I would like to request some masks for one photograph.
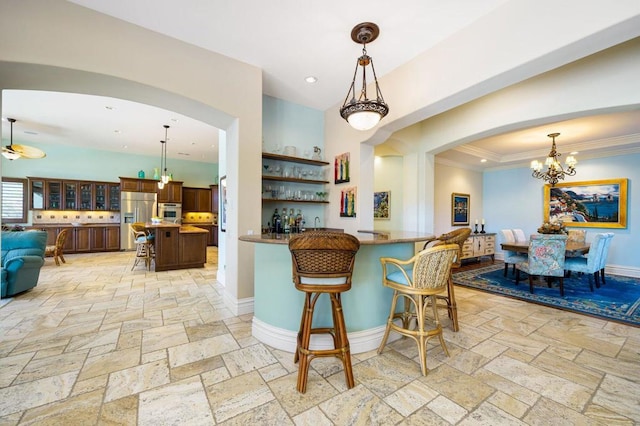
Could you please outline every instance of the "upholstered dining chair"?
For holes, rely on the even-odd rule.
[[[595,235],[593,240],[590,245],[589,251],[586,256],[574,257],[567,258],[565,264],[565,269],[568,273],[575,272],[584,273],[588,274],[590,289],[593,293],[594,289],[593,282],[595,280],[596,287],[600,288],[600,272],[603,268],[603,264],[602,260],[604,248],[609,235],[608,233],[599,233]]]
[[[504,268],[504,275],[506,278],[509,266],[512,265],[512,273],[515,273],[515,265],[519,262],[523,262],[527,260],[527,255],[513,251],[503,250],[505,267]],[[513,243],[518,241],[512,229],[504,229],[500,231],[500,235],[502,242],[507,243]],[[522,232],[522,236],[524,239],[524,232]]]
[[[565,255],[567,235],[563,234],[537,234],[531,236],[529,245],[527,261],[518,262],[516,265],[516,286],[519,282],[520,278],[520,270],[528,274],[530,291],[534,293],[533,282],[533,276],[547,277],[548,286],[551,287],[551,277],[555,277],[559,278],[560,295],[564,297]]]
[[[455,244],[459,246],[459,251],[451,269],[459,268],[462,264],[462,252],[464,243],[469,237],[471,233],[471,228],[460,228],[441,235],[439,237],[429,239],[424,245],[424,249],[438,245],[449,244]],[[459,331],[459,325],[457,315],[457,304],[455,298],[455,292],[451,270],[447,287],[447,295],[438,295],[437,300],[444,302],[438,306],[447,307],[448,315],[452,322],[452,327],[455,332]]]
[[[288,246],[292,257],[293,282],[297,290],[303,292],[305,297],[300,326],[297,336],[297,345],[293,362],[299,362],[297,389],[300,393],[306,393],[309,365],[315,357],[335,357],[341,360],[343,365],[347,388],[352,389],[355,385],[353,375],[349,343],[341,300],[341,293],[350,290],[356,254],[360,246],[359,240],[352,235],[345,233],[321,231],[313,231],[291,236]],[[332,326],[312,326],[315,306],[321,294],[327,294],[331,302]],[[312,334],[329,334],[333,339],[333,348],[328,349],[310,348]]]
[[[58,234],[54,245],[47,245],[45,249],[45,257],[53,257],[55,262],[57,266],[60,266],[60,259],[62,263],[66,263],[63,255],[63,251],[66,240],[68,229],[62,229]]]
[[[605,279],[605,272],[606,262],[611,241],[615,234],[610,232],[606,233],[607,237],[603,246],[602,251],[600,258],[600,267],[601,265],[600,274],[600,278],[603,285],[606,284]]]
[[[586,230],[572,229],[571,229],[567,231],[568,235],[567,242],[577,242],[582,243],[586,242]]]
[[[444,340],[437,307],[437,295],[445,291],[449,281],[452,264],[456,261],[459,254],[459,246],[455,244],[444,244],[424,249],[409,260],[402,260],[390,258],[381,258],[383,273],[383,285],[390,288],[394,291],[391,303],[390,312],[384,336],[377,351],[381,354],[391,331],[410,337],[417,343],[422,374],[427,376],[426,349],[427,340],[437,335],[444,352],[448,357],[448,352]],[[433,324],[432,328],[426,328],[426,311],[430,303],[432,307],[433,317]],[[397,305],[400,298],[404,299],[404,310],[397,313]],[[414,319],[416,323],[415,327],[410,327]],[[401,320],[400,324],[394,323],[397,318]]]

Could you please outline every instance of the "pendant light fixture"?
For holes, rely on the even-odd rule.
[[[557,152],[556,147],[555,138],[561,134],[559,133],[553,133],[546,135],[552,139],[552,148],[545,161],[544,164],[537,160],[531,161],[532,176],[548,182],[553,186],[560,180],[563,180],[567,176],[573,176],[577,173],[575,168],[577,161],[573,155],[566,156],[565,164],[568,169],[564,169],[559,160],[561,154]],[[547,170],[543,172],[542,169],[546,164]]]
[[[13,123],[17,121],[16,119],[12,118],[6,118],[10,123],[11,128],[10,139],[10,145],[2,147],[2,155],[9,160],[13,160],[21,158],[32,159],[38,159],[43,158],[47,155],[39,149],[32,147],[21,145],[13,144]]]
[[[367,55],[366,44],[374,41],[379,36],[379,28],[375,23],[365,22],[357,25],[352,29],[351,36],[352,40],[357,43],[363,45],[362,54],[357,60],[355,69],[353,79],[343,105],[340,109],[340,115],[354,128],[358,130],[368,130],[376,126],[380,120],[388,114],[389,108],[384,100],[378,83],[372,58]],[[375,92],[376,100],[369,99],[367,93],[367,65],[371,65],[371,69],[375,86]],[[359,67],[362,67],[362,79],[358,96],[356,97],[356,81],[358,74]]]
[[[168,139],[167,134],[170,127],[169,125],[164,125],[165,131],[165,139],[160,141],[161,143],[161,165],[162,173],[158,182],[158,188],[163,189],[166,183],[168,183],[170,179],[167,170],[167,143]]]

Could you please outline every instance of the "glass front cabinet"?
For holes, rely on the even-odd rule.
[[[120,211],[120,183],[85,181],[63,180],[59,179],[28,177],[30,190],[29,205],[30,210],[67,210],[90,211],[96,210],[101,211]]]

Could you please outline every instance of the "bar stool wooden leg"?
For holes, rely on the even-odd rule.
[[[448,280],[448,284],[447,288],[448,292],[448,312],[449,316],[452,321],[453,331],[455,332],[459,331],[459,327],[457,315],[457,304],[455,299],[453,279],[451,274]]]
[[[342,360],[345,373],[345,378],[348,390],[355,386],[350,355],[350,347],[347,335],[346,326],[344,319],[341,301],[340,293],[331,293],[332,308],[335,320],[334,324],[336,337],[335,340],[336,344],[335,348],[340,350],[339,356]]]

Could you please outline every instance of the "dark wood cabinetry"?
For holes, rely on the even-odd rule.
[[[66,180],[51,178],[45,178],[29,177],[30,187],[30,210],[67,210],[90,211],[98,210],[105,211],[120,211],[120,187],[119,183],[88,181]]]
[[[132,178],[120,177],[120,190],[126,192],[142,192],[155,193],[158,191],[157,180],[146,179]]]
[[[157,203],[182,203],[182,182],[172,181],[164,185],[164,188],[157,190]]]
[[[217,185],[210,185],[211,195],[211,212],[216,213],[218,213],[219,209],[219,186]]]
[[[159,228],[155,230],[155,236],[154,243],[156,247],[155,268],[156,271],[176,269],[179,264],[179,251],[180,247],[179,242],[179,228],[176,227],[172,228]]]
[[[47,232],[48,236],[47,241],[47,245],[54,245],[58,234],[64,229],[68,229],[63,251],[67,254],[89,252],[117,251],[120,250],[120,227],[111,225],[107,226],[93,225],[95,226],[81,226],[77,227],[71,226],[48,226],[40,228],[34,225],[33,229],[41,229]]]
[[[200,188],[182,187],[182,209],[183,213],[190,212],[211,212],[211,190],[208,188]]]

